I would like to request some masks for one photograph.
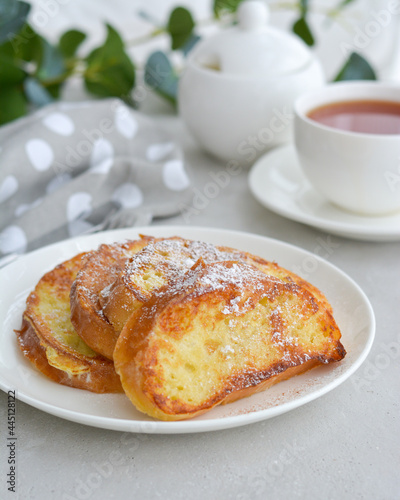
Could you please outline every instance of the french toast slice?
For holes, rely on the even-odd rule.
[[[164,238],[152,241],[128,260],[123,271],[117,277],[115,281],[101,291],[99,298],[103,313],[115,330],[115,341],[131,314],[138,309],[154,294],[161,288],[169,284],[173,284],[180,275],[190,269],[193,265],[200,258],[206,263],[230,260],[239,260],[254,266],[265,274],[277,277],[287,282],[293,282],[305,287],[312,293],[318,294],[321,301],[325,301],[326,308],[331,306],[317,289],[297,275],[280,266],[275,262],[268,261],[260,257],[247,252],[224,246],[218,246],[200,241],[184,239],[176,236],[171,238]]]
[[[90,252],[72,285],[70,294],[71,320],[74,327],[79,336],[95,351],[112,360],[116,340],[118,335],[113,326],[103,312],[100,300],[100,292],[110,286],[123,270],[127,259],[139,251],[155,238],[143,236],[139,239],[110,244],[102,244],[95,250]]]
[[[19,345],[23,353],[44,375],[61,384],[98,393],[123,392],[119,378],[115,371],[113,362],[93,351],[77,334],[70,320],[70,301],[69,297],[72,284],[87,255],[82,253],[59,265],[42,277],[27,299],[21,329],[16,332]]]
[[[227,403],[265,389],[275,383],[303,372],[315,366],[341,360],[347,354],[340,340],[341,334],[328,306],[304,285],[268,275],[243,262],[229,261],[206,264],[200,261],[172,285],[162,288],[132,314],[120,334],[114,353],[114,363],[125,392],[137,409],[155,418],[163,420],[180,420],[195,417],[222,403]]]
[[[176,236],[168,238],[164,238],[151,242],[139,252],[132,256],[127,262],[123,271],[111,285],[103,290],[100,295],[100,300],[104,314],[113,326],[117,334],[120,333],[131,314],[138,309],[154,294],[162,287],[173,284],[182,274],[188,270],[201,258],[206,262],[211,262],[240,259],[245,253],[226,247],[217,247],[212,244],[194,240],[189,240]]]

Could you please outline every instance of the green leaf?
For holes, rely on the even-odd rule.
[[[180,7],[176,7],[171,13],[169,19],[167,27],[167,31],[171,37],[171,46],[173,50],[179,49],[184,46],[191,36],[193,29],[195,25],[191,14],[186,8]]]
[[[38,65],[38,70],[36,75],[42,82],[48,80],[54,79],[59,77],[65,73],[66,71],[64,60],[60,51],[57,47],[52,45],[46,40],[42,38],[42,51],[41,58]]]
[[[80,31],[76,30],[69,30],[62,35],[60,39],[58,47],[62,55],[66,58],[70,58],[74,56],[78,48],[81,44],[86,38],[86,34]]]
[[[227,13],[234,13],[237,11],[239,4],[243,1],[241,0],[214,0],[213,9],[214,14],[216,18],[220,18],[222,14]]]
[[[376,80],[377,78],[376,74],[374,70],[367,60],[363,58],[360,54],[356,53],[352,53],[347,60],[342,68],[337,75],[334,81],[357,80]]]
[[[128,57],[124,62],[117,63],[112,66],[105,68],[100,72],[96,73],[87,73],[85,76],[85,86],[89,92],[100,97],[107,97],[114,96],[124,99],[128,97],[134,85],[134,74],[128,68],[131,62]]]
[[[95,49],[88,55],[86,59],[89,65],[93,67],[97,65],[101,66],[105,62],[109,61],[109,59],[117,56],[124,52],[124,45],[122,40],[120,36],[115,29],[111,26],[107,24],[107,36],[104,44],[101,46]]]
[[[174,71],[171,63],[165,53],[158,51],[152,54],[147,61],[145,67],[145,83],[159,94],[174,104],[176,103],[177,90],[178,84],[178,78]]]
[[[117,96],[127,99],[135,83],[135,69],[131,60],[125,52],[123,42],[119,34],[109,25],[107,25],[107,37],[105,43],[100,47],[93,50],[86,59],[87,67],[84,76],[85,85],[88,91],[95,95],[102,97]]]
[[[313,46],[315,43],[314,37],[305,17],[300,17],[294,24],[292,28],[292,31],[297,35],[309,46]]]
[[[0,43],[10,39],[14,34],[18,33],[25,23],[31,7],[30,4],[23,1],[7,0],[3,0],[0,3]]]
[[[16,14],[14,14],[18,7],[17,3],[13,0],[2,0],[2,2],[0,2],[0,24],[2,24],[3,20],[14,16]]]
[[[22,116],[26,114],[27,110],[27,101],[23,92],[22,88],[16,87],[3,87],[0,92],[0,125],[4,124]]]
[[[29,77],[24,80],[24,88],[25,94],[29,101],[33,104],[37,106],[43,106],[53,101],[53,99],[51,95],[36,78]]]
[[[184,56],[187,56],[189,53],[200,40],[201,38],[200,36],[193,34],[192,34],[188,40],[181,49]]]
[[[29,25],[25,24],[17,34],[10,36],[8,41],[0,45],[0,54],[4,55],[14,60],[16,65],[22,66],[24,62],[40,60],[42,48],[41,45],[41,37],[35,33],[35,32]]]
[[[1,88],[0,93],[2,90],[4,85],[8,86],[9,85],[19,84],[22,83],[26,76],[26,72],[20,68],[16,65],[14,60],[7,56],[0,53],[0,86]]]
[[[44,82],[46,90],[53,99],[56,99],[60,97],[61,90],[64,82],[66,81],[69,76],[69,74],[65,74],[65,75],[62,82],[54,83],[52,83]]]
[[[34,31],[30,25],[25,24],[17,34],[4,45],[9,45],[13,52],[15,58],[25,61],[33,61],[37,62],[41,59],[43,50],[41,37]]]

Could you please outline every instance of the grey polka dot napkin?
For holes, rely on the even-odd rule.
[[[157,126],[156,120],[131,109],[118,99],[108,99],[81,103],[59,103],[49,106],[27,117],[0,128],[0,256],[13,252],[21,253],[61,239],[78,235],[92,230],[113,211],[120,209],[132,211],[137,215],[138,224],[148,223],[155,217],[166,217],[179,213],[179,208],[190,200],[190,183],[185,167],[182,152],[179,146],[168,133]]]

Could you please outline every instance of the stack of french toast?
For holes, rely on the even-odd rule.
[[[341,333],[333,317],[332,308],[322,293],[308,282],[277,264],[243,251],[179,237],[156,238],[151,236],[142,236],[135,240],[100,245],[96,250],[79,254],[59,265],[42,277],[27,299],[21,329],[16,332],[19,345],[24,355],[45,375],[58,383],[99,393],[124,392],[138,410],[160,420],[180,420],[195,417],[222,403],[227,403],[252,394],[316,366],[341,360],[347,354],[340,341]]]

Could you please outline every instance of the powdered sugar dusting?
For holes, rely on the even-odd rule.
[[[123,275],[121,278],[129,288],[133,287],[136,295],[145,301],[145,294],[142,298],[141,280],[145,278],[148,272],[150,278],[156,275],[158,279],[148,284],[152,293],[158,292],[160,288],[167,284],[171,287],[177,286],[181,281],[182,275],[190,269],[197,266],[201,262],[205,263],[220,262],[231,260],[240,260],[244,253],[231,249],[219,248],[212,244],[200,241],[188,240],[177,237],[174,237],[165,239],[155,240],[151,242],[139,252],[127,261]]]
[[[235,259],[230,258],[225,260],[231,261],[229,267],[224,263],[217,263],[211,268],[213,272],[208,272],[201,280],[202,283],[210,286],[214,289],[220,289],[225,287],[230,284],[234,284],[239,287],[243,288],[251,283],[257,289],[263,289],[263,280],[265,280],[265,275],[254,267],[242,262],[231,262]]]
[[[230,288],[235,290],[235,294],[223,308],[222,313],[226,315],[240,315],[254,308],[254,294],[259,298],[268,297],[272,298],[275,293],[275,286],[282,282],[277,278],[266,275],[251,265],[241,262],[236,262],[228,261],[224,262],[214,263],[206,268],[203,275],[199,277],[199,283],[205,291],[225,290]],[[250,291],[251,295],[248,297]]]
[[[232,260],[238,260],[242,258],[242,253],[236,250],[228,251],[222,250],[209,243],[198,241],[187,240],[176,237],[173,238],[150,242],[144,249],[131,258],[126,267],[126,274],[131,274],[139,272],[144,268],[154,264],[166,263],[170,265],[174,268],[185,269],[191,268],[200,258],[205,262],[212,262]]]
[[[226,406],[221,406],[213,410],[214,414],[213,418],[224,418],[248,414],[266,410],[287,404],[313,393],[317,393],[341,376],[348,368],[346,359],[333,365],[317,367],[304,374],[278,384],[264,391]]]
[[[229,345],[227,345],[220,348],[220,352],[222,353],[226,360],[231,358],[231,354],[234,354],[235,352],[235,350]]]

